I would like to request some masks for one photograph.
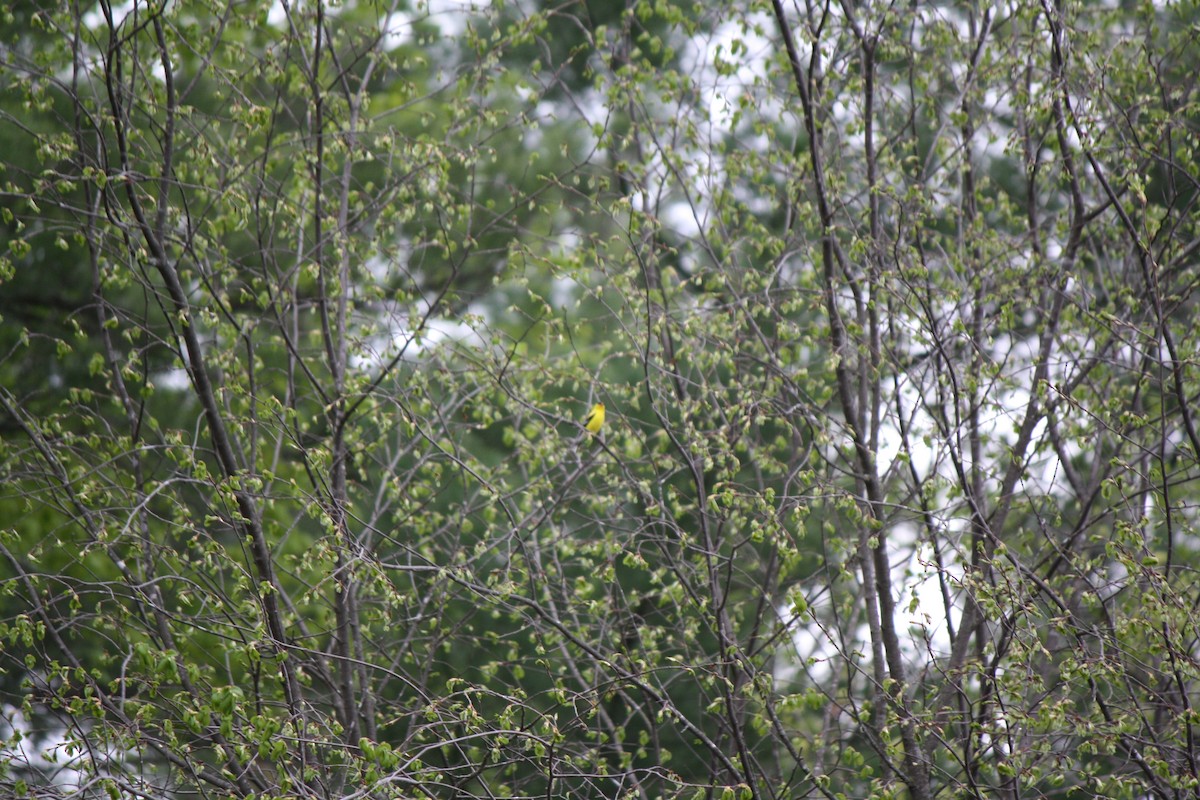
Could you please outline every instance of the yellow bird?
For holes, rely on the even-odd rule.
[[[584,423],[584,428],[589,432],[593,434],[598,434],[603,425],[605,418],[605,407],[603,403],[596,403],[589,412]]]

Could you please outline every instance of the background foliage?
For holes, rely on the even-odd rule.
[[[1187,797],[1198,788],[1197,397],[1198,17],[1195,3],[509,2],[14,3],[0,12],[0,710],[0,788],[13,797],[912,797]],[[603,437],[587,437],[578,422],[596,400],[609,408]]]

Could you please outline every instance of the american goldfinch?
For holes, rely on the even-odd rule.
[[[589,412],[584,423],[584,428],[589,432],[593,434],[597,434],[603,425],[605,418],[605,407],[603,403],[596,403]]]

